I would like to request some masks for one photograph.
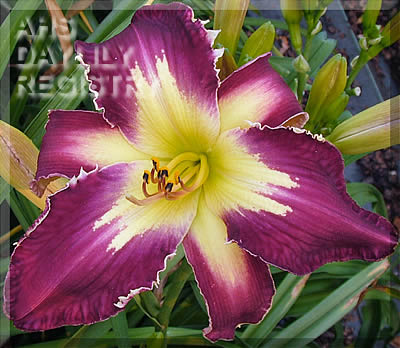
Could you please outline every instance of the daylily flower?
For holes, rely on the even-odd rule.
[[[262,319],[270,307],[275,290],[268,263],[297,274],[307,274],[328,262],[355,259],[376,261],[392,253],[398,241],[394,229],[384,218],[358,207],[346,193],[341,154],[332,144],[297,128],[287,129],[283,125],[303,126],[307,119],[289,88],[268,63],[269,54],[262,56],[239,69],[220,84],[215,67],[216,60],[222,52],[211,49],[215,32],[205,30],[201,21],[193,19],[193,11],[180,3],[142,7],[134,16],[131,25],[115,37],[101,44],[76,43],[79,58],[86,67],[98,112],[54,110],[50,112],[38,162],[36,189],[40,190],[55,177],[71,178],[69,185],[49,198],[46,209],[15,248],[5,286],[5,311],[17,327],[26,330],[45,330],[64,325],[90,324],[117,314],[136,293],[152,288],[167,260],[182,243],[207,306],[210,322],[204,333],[209,340],[233,339],[235,327],[242,323],[256,323]]]

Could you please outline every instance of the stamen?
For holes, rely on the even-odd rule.
[[[168,177],[169,172],[168,171],[168,167],[161,167],[159,171],[161,173],[161,177],[162,176]]]
[[[166,193],[170,193],[172,190],[174,184],[172,183],[174,182],[168,182],[165,186],[165,191]]]
[[[206,181],[209,173],[207,158],[205,155],[188,152],[179,155],[169,162],[168,166],[160,167],[160,162],[158,158],[154,157],[152,159],[153,168],[150,170],[145,170],[143,174],[142,191],[145,198],[139,199],[130,194],[126,195],[126,199],[136,205],[141,206],[147,205],[157,201],[163,198],[167,200],[176,200],[187,195],[196,190]],[[147,189],[147,185],[151,182],[153,184],[157,184],[157,192],[150,194]]]
[[[164,194],[161,192],[149,197],[142,200],[137,199],[137,198],[132,195],[128,194],[125,196],[127,200],[128,200],[132,203],[139,206],[143,206],[148,205],[157,201],[164,197]]]
[[[175,185],[178,185],[181,180],[180,175],[179,177],[179,172],[178,170],[174,172],[174,181]]]
[[[150,178],[151,178],[151,182],[154,184],[158,183],[158,181],[156,177],[154,175],[156,171],[155,168],[152,168]]]
[[[160,162],[158,158],[157,157],[153,157],[151,158],[153,165],[154,169],[158,172],[159,170]]]
[[[149,183],[150,172],[147,170],[145,170],[143,176],[143,180],[146,184],[150,184]]]

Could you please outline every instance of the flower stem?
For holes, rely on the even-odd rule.
[[[346,89],[346,91],[350,89],[352,84],[360,71],[369,60],[368,54],[366,50],[362,50],[360,55],[354,67],[351,71],[347,80],[345,91]]]

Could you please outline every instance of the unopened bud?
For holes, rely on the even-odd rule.
[[[323,117],[321,121],[323,124],[327,124],[332,122],[336,120],[343,112],[346,108],[349,100],[349,95],[345,92],[343,92],[340,96],[324,109],[324,113]]]
[[[368,34],[371,30],[375,29],[374,27],[381,8],[382,2],[382,0],[368,0],[367,3],[364,13],[362,17],[362,23],[364,35],[365,34],[369,36]]]
[[[215,6],[214,29],[220,29],[221,31],[216,39],[216,43],[220,43],[224,47],[228,49],[233,55],[235,54],[240,35],[249,4],[250,0],[216,0]]]
[[[309,113],[311,123],[315,124],[323,116],[323,108],[327,107],[343,93],[347,79],[347,60],[339,54],[337,54],[330,59],[320,70],[317,74],[311,89],[310,94],[305,111]]]
[[[379,36],[373,39],[368,40],[368,44],[371,46],[374,46],[380,43],[382,38],[382,36]]]
[[[357,87],[350,89],[346,90],[349,95],[352,96],[357,96],[357,97],[361,95],[362,89],[361,91],[361,87],[357,86]]]
[[[220,70],[219,73],[219,77],[221,81],[222,81],[232,73],[238,68],[234,58],[227,48],[226,50],[225,48],[223,56],[218,59],[216,67]]]
[[[357,55],[357,56],[353,58],[350,64],[351,68],[355,69],[354,68],[357,63],[359,59],[359,55]]]
[[[282,13],[285,20],[288,25],[291,43],[298,54],[302,51],[302,40],[300,27],[300,23],[302,19],[303,15],[303,11],[301,9],[301,5],[299,1],[295,0],[280,0],[281,9]]]
[[[266,22],[257,29],[247,40],[242,50],[238,65],[240,66],[244,64],[248,61],[258,57],[259,56],[270,51],[271,51],[274,42],[275,36],[275,28],[270,22]]]
[[[359,44],[361,48],[362,49],[364,50],[368,50],[368,45],[367,38],[363,36],[361,36],[359,40]]]
[[[319,33],[322,29],[322,25],[321,21],[318,21],[317,24],[312,31],[311,34],[313,36]]]
[[[293,65],[296,71],[302,73],[306,73],[310,71],[311,69],[308,62],[307,61],[304,57],[303,55],[298,55],[293,61]]]
[[[391,99],[385,101],[365,110],[338,125],[327,139],[334,144],[345,154],[357,154],[374,151],[392,146],[400,143],[400,95]]]

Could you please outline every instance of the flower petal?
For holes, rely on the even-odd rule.
[[[236,243],[227,243],[226,227],[223,221],[211,212],[206,205],[204,199],[200,199],[197,215],[183,243],[188,260],[192,266],[199,286],[207,305],[210,321],[209,327],[204,330],[205,336],[212,341],[223,339],[230,340],[234,338],[235,328],[239,325],[245,323],[258,323],[269,310],[275,290],[268,266],[263,261],[241,249]]]
[[[290,126],[295,126],[301,128],[308,121],[308,115],[302,111],[301,107],[293,93],[281,77],[270,65],[268,61],[271,54],[269,53],[259,57],[237,70],[226,79],[222,83],[218,91],[218,100],[221,118],[221,132],[237,127],[248,128],[250,124],[245,121],[258,122],[272,127],[276,127],[291,119]]]
[[[97,112],[83,111],[52,110],[49,114],[49,120],[46,126],[46,132],[41,147],[38,163],[38,168],[35,179],[40,182],[32,185],[39,194],[47,184],[49,178],[62,176],[69,178],[79,174],[81,167],[86,171],[93,170],[97,166],[102,167],[119,162],[131,162],[135,160],[150,158],[151,156],[143,154],[136,150],[124,137],[117,127],[113,128],[103,119],[101,114]]]
[[[64,187],[66,183],[65,179],[61,178],[51,183],[47,188],[42,197],[37,196],[30,188],[30,184],[34,177],[36,170],[39,151],[29,138],[23,133],[5,122],[0,120],[0,152],[2,159],[0,163],[0,175],[6,182],[12,186],[43,211],[45,207],[46,197]]]
[[[12,256],[10,267],[5,286],[5,311],[17,327],[26,330],[45,330],[64,325],[88,324],[105,319],[121,310],[131,297],[143,290],[151,288],[158,276],[158,272],[164,268],[167,257],[175,252],[178,244],[182,241],[194,218],[197,210],[198,194],[193,194],[176,201],[161,200],[151,205],[139,207],[129,202],[125,197],[126,192],[135,194],[140,191],[142,170],[148,161],[139,161],[129,164],[117,164],[87,173],[82,171],[78,178],[72,178],[68,187],[51,197],[47,208],[23,240],[19,242]]]
[[[397,243],[397,236],[393,227],[388,221],[381,217],[358,207],[346,192],[343,174],[343,161],[338,150],[324,139],[313,136],[296,129],[297,134],[292,130],[282,128],[273,130],[266,128],[260,130],[257,126],[247,130],[232,130],[222,135],[213,155],[209,159],[210,175],[205,187],[207,203],[224,221],[227,226],[229,239],[237,242],[240,246],[261,257],[266,261],[297,274],[306,274],[328,262],[358,259],[373,261],[383,258],[392,253]]]
[[[215,67],[215,62],[221,52],[212,49],[213,35],[205,29],[201,21],[193,19],[193,11],[183,4],[174,3],[167,5],[159,4],[149,7],[145,6],[136,12],[129,27],[115,37],[101,44],[91,44],[77,41],[76,48],[88,70],[88,77],[91,82],[91,87],[97,96],[95,103],[98,108],[104,108],[105,118],[113,125],[118,125],[126,137],[142,151],[161,157],[173,157],[184,150],[199,152],[207,151],[214,143],[219,132],[219,118],[216,91],[219,84]]]

